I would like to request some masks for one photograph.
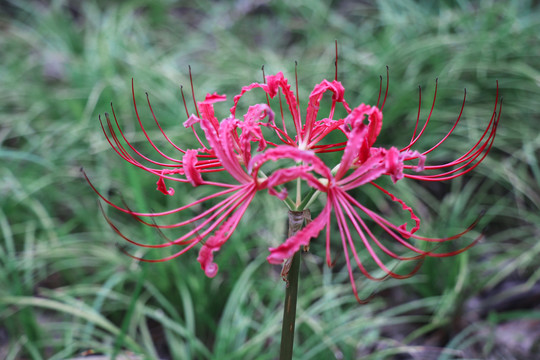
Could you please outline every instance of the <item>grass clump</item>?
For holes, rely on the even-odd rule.
[[[154,189],[156,180],[126,166],[112,154],[96,119],[113,105],[128,135],[136,144],[144,141],[134,124],[129,82],[134,76],[137,99],[142,103],[147,90],[166,133],[178,143],[190,141],[181,125],[185,119],[177,86],[189,84],[187,65],[192,65],[197,99],[214,90],[232,97],[244,85],[261,79],[260,67],[264,64],[267,75],[281,70],[293,79],[295,59],[299,62],[300,104],[307,105],[307,95],[320,80],[333,77],[333,40],[338,39],[340,51],[339,73],[349,104],[376,102],[380,74],[390,67],[390,95],[385,108],[381,143],[400,145],[405,128],[413,129],[418,103],[417,84],[423,85],[423,119],[430,105],[436,76],[440,82],[433,122],[424,137],[426,148],[437,142],[453,122],[459,110],[463,88],[467,86],[467,101],[463,121],[439,155],[442,159],[463,151],[491,117],[497,78],[504,98],[503,116],[492,154],[466,179],[434,187],[410,181],[399,185],[404,200],[418,208],[424,224],[423,234],[435,236],[458,232],[484,209],[488,211],[473,237],[487,224],[486,240],[458,258],[428,261],[419,275],[408,281],[365,285],[365,292],[378,291],[375,300],[363,307],[353,301],[344,268],[326,269],[322,260],[322,245],[314,243],[304,262],[299,302],[297,349],[306,359],[355,358],[379,359],[437,353],[440,358],[488,358],[499,352],[514,358],[534,353],[497,335],[509,323],[518,334],[538,315],[536,296],[539,275],[540,141],[539,101],[540,57],[537,36],[540,9],[531,1],[478,1],[442,2],[410,1],[366,2],[342,1],[256,2],[84,1],[6,2],[0,18],[0,117],[0,358],[65,359],[84,352],[136,354],[144,358],[191,358],[272,359],[277,352],[282,287],[278,270],[265,263],[266,248],[283,237],[285,213],[280,204],[260,198],[235,234],[219,255],[220,277],[207,280],[191,252],[176,261],[156,265],[137,264],[117,250],[118,239],[100,215],[95,195],[82,179],[79,169],[83,165],[103,194],[119,195],[142,211],[174,206],[177,199],[164,199]],[[150,239],[160,236],[118,216],[117,220],[135,236]],[[152,120],[144,109],[143,121]]]

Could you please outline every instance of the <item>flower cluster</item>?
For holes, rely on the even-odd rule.
[[[404,278],[412,275],[419,269],[422,258],[451,256],[464,251],[476,242],[453,252],[436,252],[438,244],[455,239],[471,229],[473,224],[461,233],[447,238],[429,238],[416,235],[421,221],[410,206],[375,181],[382,177],[389,177],[394,183],[404,178],[426,181],[443,181],[463,175],[476,167],[491,149],[500,117],[497,107],[498,91],[492,116],[481,137],[466,153],[447,163],[427,166],[426,157],[444,142],[457,126],[462,114],[465,98],[458,117],[450,131],[434,147],[422,152],[414,150],[431,118],[431,112],[421,128],[419,116],[409,144],[403,148],[374,146],[382,128],[385,97],[379,109],[381,94],[376,106],[362,104],[352,109],[344,99],[345,89],[338,80],[324,80],[315,86],[309,97],[306,110],[302,113],[298,100],[287,79],[280,73],[265,77],[264,83],[254,83],[244,87],[234,99],[228,116],[219,121],[214,108],[227,97],[215,93],[196,103],[195,113],[190,115],[186,109],[185,127],[191,129],[198,143],[196,148],[185,149],[176,145],[165,133],[155,116],[147,94],[148,105],[157,127],[164,137],[176,150],[181,158],[172,157],[166,154],[152,141],[139,116],[132,81],[133,103],[140,128],[151,146],[164,160],[154,160],[135,148],[123,133],[112,108],[113,121],[106,113],[106,124],[102,123],[103,131],[110,145],[119,156],[133,165],[158,177],[157,189],[165,195],[174,196],[174,187],[167,187],[165,182],[173,181],[196,187],[212,187],[214,192],[190,203],[165,212],[138,212],[112,202],[90,184],[102,199],[117,210],[129,214],[143,224],[159,229],[185,228],[177,239],[167,239],[158,245],[141,243],[127,237],[107,218],[112,228],[128,242],[146,248],[173,248],[175,253],[159,259],[137,258],[150,263],[176,258],[196,246],[199,250],[198,261],[208,277],[216,276],[218,269],[213,256],[232,235],[255,195],[263,191],[282,200],[291,210],[302,210],[308,200],[316,194],[327,201],[317,216],[301,230],[270,251],[268,262],[279,265],[325,230],[326,258],[328,265],[332,264],[331,241],[340,238],[354,293],[359,301],[353,274],[354,263],[366,277],[377,280],[387,277]],[[353,195],[352,190],[362,186],[370,186],[401,207],[408,218],[404,224],[395,224],[363,204]],[[237,108],[244,94],[256,89],[265,93],[267,101],[249,106],[242,119],[237,116]],[[203,208],[197,215],[177,223],[158,224],[151,219],[193,210]],[[416,260],[416,265],[408,274],[399,274],[385,264],[385,259]],[[377,277],[366,267],[358,248],[363,248],[385,275]],[[332,95],[328,114],[319,116],[320,102],[326,92]],[[288,190],[291,183],[310,189],[307,196],[298,192],[293,200]],[[338,163],[328,164],[321,155],[330,152],[341,158]],[[229,181],[211,181],[211,174],[226,171]],[[370,228],[372,222],[386,233],[383,240]],[[418,241],[435,244],[428,251],[417,245]],[[408,255],[396,254],[395,247],[404,249]],[[344,116],[340,118],[335,115],[338,104]],[[331,236],[333,225],[337,224],[337,236]],[[336,138],[336,133],[342,138],[341,142],[328,141]],[[273,111],[270,99],[275,108],[279,102],[279,111]],[[283,98],[288,109],[284,111]],[[286,160],[286,166],[277,166]]]

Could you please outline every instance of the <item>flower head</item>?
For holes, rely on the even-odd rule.
[[[478,239],[461,249],[449,252],[437,252],[437,245],[457,238],[471,229],[474,224],[459,234],[444,238],[430,238],[417,235],[421,222],[411,206],[375,181],[382,177],[389,177],[394,183],[404,178],[426,181],[449,180],[471,171],[485,158],[493,143],[500,116],[496,102],[492,117],[480,139],[464,154],[445,164],[428,165],[427,157],[449,137],[460,121],[465,101],[454,125],[440,141],[428,150],[421,152],[414,149],[429,123],[433,108],[423,126],[419,130],[419,115],[409,144],[403,148],[374,146],[383,126],[383,110],[387,93],[379,109],[381,90],[376,106],[362,104],[352,109],[345,100],[345,89],[337,79],[337,61],[334,81],[323,80],[311,91],[304,115],[299,107],[298,94],[294,94],[288,81],[281,72],[266,77],[264,83],[253,83],[244,87],[234,99],[228,116],[218,119],[214,106],[226,100],[226,96],[215,93],[207,95],[203,101],[197,102],[194,96],[195,114],[186,113],[185,127],[191,129],[198,144],[195,148],[184,148],[175,144],[166,134],[155,116],[147,93],[147,102],[156,125],[165,139],[179,153],[177,157],[168,155],[158,147],[150,137],[139,116],[132,81],[133,101],[138,123],[151,148],[163,159],[156,160],[136,149],[123,134],[111,104],[114,122],[106,113],[106,124],[101,123],[104,134],[114,151],[127,162],[157,177],[157,190],[168,196],[175,196],[175,189],[165,184],[173,181],[196,187],[211,187],[214,192],[192,202],[164,212],[138,212],[114,203],[104,196],[88,181],[92,187],[105,202],[119,211],[129,214],[142,224],[158,229],[184,229],[176,239],[165,239],[161,244],[145,244],[126,237],[108,217],[109,224],[122,238],[135,245],[147,248],[173,248],[172,255],[155,259],[132,257],[147,262],[163,261],[175,258],[195,247],[199,248],[198,261],[208,277],[216,276],[218,267],[214,261],[214,255],[232,235],[256,194],[262,189],[284,201],[292,210],[301,210],[315,194],[325,194],[326,201],[320,214],[304,228],[275,248],[270,248],[269,263],[280,264],[326,229],[326,259],[329,266],[333,263],[331,252],[332,224],[336,224],[355,296],[359,301],[353,274],[354,263],[367,278],[376,280],[388,277],[405,278],[417,272],[423,258],[455,255],[472,246]],[[362,186],[372,187],[390,201],[399,205],[408,219],[404,224],[394,224],[361,202],[350,192]],[[241,120],[236,114],[238,105],[244,94],[255,89],[261,89],[267,96],[267,102],[250,105]],[[177,215],[195,208],[204,208],[202,212],[183,221],[157,224],[154,219]],[[408,273],[400,274],[386,264],[384,258],[417,262]],[[358,248],[365,249],[370,258],[383,272],[382,276],[374,275],[365,265]],[[299,191],[303,182],[310,190],[306,199],[297,190],[296,200],[290,199],[287,185],[295,182]],[[332,93],[329,113],[319,120],[320,101],[326,92]],[[263,164],[288,159],[293,165],[263,172]],[[321,140],[333,132],[344,134],[346,142],[321,144]],[[340,163],[328,165],[319,155],[326,152],[339,153]],[[276,122],[276,111],[272,110],[268,98],[279,99],[281,122]],[[210,181],[211,173],[228,173],[229,181]],[[373,232],[372,225],[380,227],[386,235],[382,239]],[[335,118],[335,111],[339,103],[347,116]],[[430,250],[418,245],[416,241],[436,244]],[[282,98],[284,97],[290,116],[284,116]],[[402,255],[396,251],[396,246],[406,252]]]
[[[389,176],[394,183],[404,178],[426,181],[439,181],[448,180],[466,174],[480,164],[490,150],[494,140],[501,113],[497,112],[498,87],[495,106],[490,120],[480,138],[466,153],[447,163],[435,165],[425,165],[427,156],[444,142],[456,127],[462,115],[465,98],[460,112],[454,124],[447,134],[436,144],[426,151],[420,152],[412,149],[422,135],[430,119],[433,109],[419,133],[415,131],[408,145],[400,149],[395,147],[385,148],[373,146],[382,126],[382,113],[378,108],[362,104],[351,111],[343,121],[341,129],[348,138],[343,150],[341,160],[334,170],[319,168],[318,172],[323,178],[318,181],[325,186],[315,186],[318,192],[326,194],[326,203],[320,214],[303,229],[276,248],[270,248],[270,254],[267,259],[271,263],[278,264],[289,258],[303,246],[309,245],[311,239],[316,238],[322,230],[326,229],[326,261],[330,267],[333,263],[330,243],[334,237],[331,233],[332,223],[336,221],[354,294],[359,302],[364,301],[359,298],[354,279],[352,265],[353,261],[365,277],[374,280],[381,280],[388,277],[405,278],[413,275],[419,270],[421,262],[425,257],[444,257],[456,255],[471,247],[481,239],[480,237],[461,249],[448,252],[436,252],[439,244],[456,239],[471,230],[477,224],[478,219],[460,234],[442,238],[432,238],[415,235],[420,227],[420,220],[411,207],[391,192],[375,182],[381,176]],[[361,203],[351,194],[351,190],[362,186],[371,186],[379,191],[392,202],[398,203],[414,225],[408,229],[407,223],[395,224]],[[417,265],[406,274],[399,274],[385,264],[381,255],[401,261],[416,261]],[[368,271],[357,250],[358,245],[367,250],[369,257],[385,274],[378,277]],[[379,239],[368,224],[368,220],[382,229],[386,234],[385,239]],[[415,244],[413,240],[435,244],[429,251]],[[410,254],[405,256],[397,253],[387,245],[397,245]],[[433,174],[424,174],[430,171],[437,171]],[[265,154],[275,151],[271,149]],[[367,117],[368,123],[363,123]]]
[[[230,237],[257,191],[265,187],[260,184],[257,176],[247,172],[245,164],[249,162],[252,156],[251,143],[258,143],[258,151],[264,150],[266,146],[265,140],[261,135],[261,128],[273,123],[273,112],[264,105],[256,105],[250,108],[243,121],[230,117],[218,122],[214,114],[214,104],[226,100],[226,96],[215,94],[208,94],[204,101],[198,102],[197,115],[192,115],[185,121],[184,126],[192,129],[200,144],[201,148],[183,149],[175,145],[164,132],[154,115],[154,120],[165,138],[183,156],[177,160],[161,151],[150,138],[139,117],[134,95],[133,99],[138,121],[143,132],[154,150],[167,161],[154,160],[137,150],[125,137],[113,111],[114,125],[106,113],[107,126],[102,125],[103,131],[111,146],[120,157],[132,164],[158,177],[157,190],[167,195],[174,196],[174,188],[165,186],[165,180],[183,183],[189,183],[193,186],[210,186],[216,188],[215,192],[191,203],[168,211],[152,213],[134,211],[126,206],[116,205],[96,190],[87,178],[92,187],[104,201],[119,211],[127,213],[143,224],[159,229],[185,228],[183,235],[175,239],[169,239],[159,244],[146,244],[130,239],[121,232],[111,220],[106,218],[110,225],[119,235],[132,244],[147,248],[160,248],[171,247],[175,249],[182,248],[169,256],[157,259],[140,258],[129,255],[140,260],[150,262],[166,261],[179,256],[197,245],[201,245],[198,260],[207,276],[214,277],[218,268],[213,261],[213,255]],[[201,213],[185,221],[158,225],[145,219],[174,215],[211,204]],[[232,183],[205,180],[206,174],[224,171],[231,175],[233,179]],[[204,142],[197,134],[194,126],[200,126],[204,134]]]

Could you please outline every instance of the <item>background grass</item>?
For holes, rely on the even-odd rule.
[[[0,359],[67,359],[88,350],[101,354],[120,353],[154,359],[275,359],[278,352],[283,285],[277,268],[266,263],[267,248],[283,239],[285,214],[283,206],[266,195],[257,200],[232,238],[217,256],[221,271],[215,279],[206,279],[192,251],[175,261],[150,265],[136,263],[115,249],[120,240],[105,223],[94,194],[78,172],[82,165],[103,194],[121,195],[137,209],[160,209],[176,205],[180,198],[165,198],[154,190],[155,179],[126,165],[110,150],[96,119],[112,102],[129,137],[142,146],[144,140],[135,126],[130,97],[130,79],[134,77],[137,96],[142,105],[147,90],[160,121],[177,144],[192,141],[181,125],[185,119],[178,87],[189,84],[187,66],[191,64],[198,99],[213,91],[233,96],[245,85],[261,79],[261,64],[268,74],[283,71],[291,79],[297,59],[300,101],[304,106],[313,85],[334,75],[333,40],[340,41],[339,77],[346,89],[346,99],[351,105],[376,102],[380,76],[390,66],[390,93],[385,109],[380,144],[405,145],[414,124],[418,105],[417,85],[423,85],[422,115],[427,115],[436,77],[440,78],[436,109],[422,146],[426,149],[445,133],[459,112],[464,86],[468,92],[463,122],[433,161],[448,159],[467,150],[490,119],[497,78],[504,98],[503,116],[491,155],[465,179],[431,186],[404,180],[396,191],[422,215],[422,234],[437,236],[458,232],[484,209],[488,211],[473,236],[488,224],[485,241],[459,257],[427,261],[419,274],[408,280],[371,284],[359,279],[363,294],[378,293],[368,306],[355,303],[344,267],[325,268],[323,246],[316,241],[304,258],[301,277],[296,351],[302,359],[356,358],[377,359],[521,359],[539,353],[540,245],[540,134],[540,46],[537,35],[540,24],[540,10],[536,1],[267,1],[86,1],[52,0],[0,3],[0,205]],[[157,239],[158,235],[119,217],[118,222],[141,239]],[[385,212],[384,204],[372,204]]]

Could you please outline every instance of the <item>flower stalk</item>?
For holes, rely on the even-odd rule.
[[[289,264],[285,262],[283,276],[286,283],[286,289],[282,327],[280,355],[280,360],[287,360],[292,359],[294,340],[296,313],[298,287],[299,273],[301,258],[301,250],[298,250],[293,256]],[[288,215],[288,237],[294,236],[303,227],[304,220],[308,218],[309,210],[299,211],[295,211],[289,210]]]

